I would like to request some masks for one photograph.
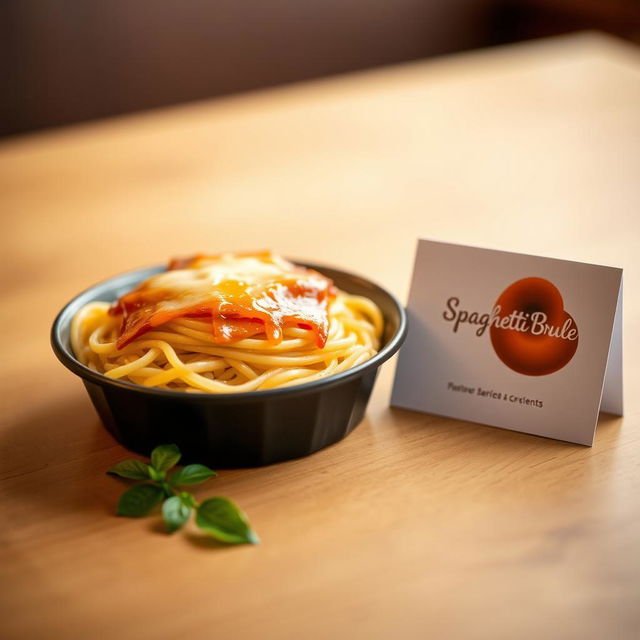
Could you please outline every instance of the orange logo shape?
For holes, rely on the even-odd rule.
[[[519,373],[532,376],[548,375],[561,369],[572,359],[578,347],[578,328],[572,316],[565,310],[562,297],[558,289],[546,279],[535,277],[529,277],[517,281],[505,289],[496,302],[494,312],[497,316],[490,329],[490,336],[493,347],[497,355],[506,366]]]

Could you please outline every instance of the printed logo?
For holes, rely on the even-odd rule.
[[[564,308],[564,302],[558,289],[549,281],[541,278],[529,277],[518,281],[507,287],[495,303],[495,308],[499,309],[500,320],[490,326],[490,337],[494,350],[502,362],[518,373],[534,376],[547,375],[561,369],[573,358],[578,346],[578,330],[574,319]]]
[[[506,366],[520,374],[532,376],[548,375],[561,369],[571,361],[578,347],[579,335],[575,320],[564,308],[564,302],[558,289],[546,279],[535,277],[528,277],[515,282],[505,289],[496,301],[491,313],[469,312],[460,308],[460,301],[457,297],[448,298],[443,316],[446,321],[453,323],[453,331],[457,332],[461,324],[477,325],[475,333],[479,338],[488,328],[492,345],[497,356]]]

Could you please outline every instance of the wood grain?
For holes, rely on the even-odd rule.
[[[4,379],[1,399],[2,591],[2,638],[399,638],[632,638],[638,625],[640,505],[640,303],[640,56],[637,50],[593,33],[409,65],[120,119],[14,140],[0,146],[0,205],[4,264],[0,313]],[[257,547],[225,548],[201,539],[195,529],[167,538],[155,518],[133,521],[111,516],[122,486],[103,471],[127,454],[101,427],[79,381],[57,363],[47,342],[54,313],[77,291],[115,273],[197,251],[263,247],[364,273],[404,297],[408,289],[416,237],[420,236],[619,266],[625,269],[625,365],[627,413],[623,420],[602,415],[593,449],[387,407],[394,364],[384,366],[365,421],[346,440],[310,457],[266,468],[222,472],[199,495],[226,494],[244,506],[264,542]]]

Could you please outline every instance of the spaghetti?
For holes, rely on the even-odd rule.
[[[71,345],[76,356],[84,365],[113,379],[124,379],[143,386],[194,392],[233,393],[292,386],[320,379],[353,367],[371,358],[378,351],[383,325],[382,313],[370,299],[341,292],[322,274],[293,264],[271,253],[254,254],[226,254],[171,261],[167,271],[150,278],[112,305],[105,302],[92,302],[80,309],[72,320]]]

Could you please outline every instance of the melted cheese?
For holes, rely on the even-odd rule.
[[[325,346],[328,330],[328,305],[336,294],[332,282],[318,272],[297,266],[270,252],[254,254],[226,254],[174,260],[169,264],[169,270],[148,279],[131,292],[121,297],[111,310],[114,315],[122,315],[122,326],[117,345],[120,349],[143,333],[179,317],[211,317],[214,341],[219,344],[228,344],[240,339],[264,333],[270,342],[279,343],[283,337],[283,330],[287,325],[313,329],[319,347]]]

